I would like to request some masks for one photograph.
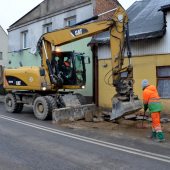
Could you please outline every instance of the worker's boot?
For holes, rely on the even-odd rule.
[[[166,140],[164,139],[157,139],[153,141],[157,142],[162,142]]]
[[[157,133],[158,135],[158,139],[154,140],[156,142],[161,142],[165,141],[165,138],[163,132],[159,132]]]
[[[156,139],[156,132],[152,132],[152,134],[147,136],[148,138],[152,139]]]

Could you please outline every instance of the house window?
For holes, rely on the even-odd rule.
[[[28,32],[24,32],[23,35],[23,49],[29,48],[28,47]]]
[[[2,60],[2,52],[0,52],[0,60]]]
[[[67,24],[68,26],[72,26],[72,25],[76,24],[76,18],[68,20],[67,19]]]
[[[170,98],[170,66],[166,66],[162,67],[157,67],[157,85],[158,93],[161,99],[162,98]]]
[[[46,25],[45,28],[45,33],[48,33],[52,31],[52,24],[48,25]]]

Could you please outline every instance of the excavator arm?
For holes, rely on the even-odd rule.
[[[142,107],[141,101],[133,93],[133,89],[132,85],[133,83],[129,80],[133,70],[131,63],[131,52],[130,47],[129,36],[128,17],[126,11],[119,6],[115,9],[115,13],[112,18],[110,18],[90,23],[86,23],[92,20],[96,20],[101,15],[95,16],[70,27],[65,27],[64,29],[56,30],[52,32],[44,34],[40,39],[38,43],[39,50],[42,54],[42,60],[43,66],[49,74],[51,82],[51,84],[55,84],[53,80],[53,76],[52,69],[50,65],[52,58],[52,45],[57,47],[63,45],[85,38],[90,37],[103,32],[108,31],[110,32],[110,40],[112,69],[110,70],[111,76],[113,80],[111,85],[116,88],[117,93],[112,99],[113,110],[112,111],[112,119],[119,117],[126,114],[133,113],[141,109]],[[129,59],[129,63],[128,67],[123,68],[124,58],[124,54],[123,56],[125,45],[125,41],[126,43],[127,49],[128,54],[127,55]],[[127,77],[126,81],[121,81],[121,73],[127,72]],[[105,83],[109,83],[109,81]],[[126,41],[125,40],[126,36]]]
[[[113,85],[118,88],[120,85],[117,85],[120,80],[120,76],[122,72],[128,71],[129,75],[128,77],[127,75],[127,81],[129,81],[129,78],[133,68],[132,67],[130,62],[130,65],[126,68],[122,69],[123,62],[124,60],[123,56],[124,40],[125,34],[128,33],[128,18],[127,14],[125,10],[118,6],[115,10],[116,11],[113,17],[114,18],[109,18],[101,21],[97,21],[92,23],[88,23],[88,25],[86,22],[94,19],[98,19],[99,16],[95,16],[90,19],[81,22],[71,27],[67,27],[63,29],[58,30],[42,35],[38,43],[38,46],[41,46],[43,50],[42,51],[43,55],[42,53],[43,67],[50,73],[52,78],[52,72],[50,66],[50,61],[52,60],[51,45],[55,46],[59,46],[67,44],[84,38],[90,37],[97,34],[107,31],[111,31],[110,32],[111,56],[112,60]],[[51,82],[53,85],[53,81],[51,77]],[[130,42],[127,38],[126,42]],[[128,34],[126,36],[128,39]],[[128,57],[131,58],[131,56]]]

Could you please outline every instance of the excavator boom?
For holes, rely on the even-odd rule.
[[[45,41],[46,47],[44,44],[44,49],[47,49],[49,58],[51,59],[51,44],[54,46],[59,46],[63,45],[85,38],[107,31],[110,31],[110,41],[111,51],[112,67],[111,71],[113,82],[111,85],[116,88],[117,93],[112,99],[112,104],[113,108],[111,118],[112,119],[119,117],[126,114],[131,114],[141,109],[143,105],[136,95],[133,94],[133,90],[132,83],[129,79],[132,74],[133,68],[131,64],[131,54],[129,36],[128,16],[125,10],[118,6],[115,10],[115,13],[113,17],[104,20],[98,21],[91,23],[85,23],[87,22],[98,19],[99,16],[93,16],[93,17],[69,27],[63,28],[65,29],[56,30],[50,33],[45,34],[41,37],[39,42]],[[125,45],[125,36],[126,34],[127,55],[129,59],[129,66],[124,68],[122,67],[124,62],[124,58],[123,54]],[[127,77],[126,81],[121,82],[121,75],[123,72],[127,72]],[[49,69],[46,64],[46,60],[43,56],[43,65],[48,71]],[[109,84],[109,81],[105,83]],[[44,51],[43,54],[44,57]]]

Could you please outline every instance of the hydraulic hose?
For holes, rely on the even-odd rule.
[[[126,39],[127,51],[127,55],[129,59],[129,65],[131,65],[131,55],[132,57],[130,45],[129,32],[129,26],[127,22],[126,29]]]

